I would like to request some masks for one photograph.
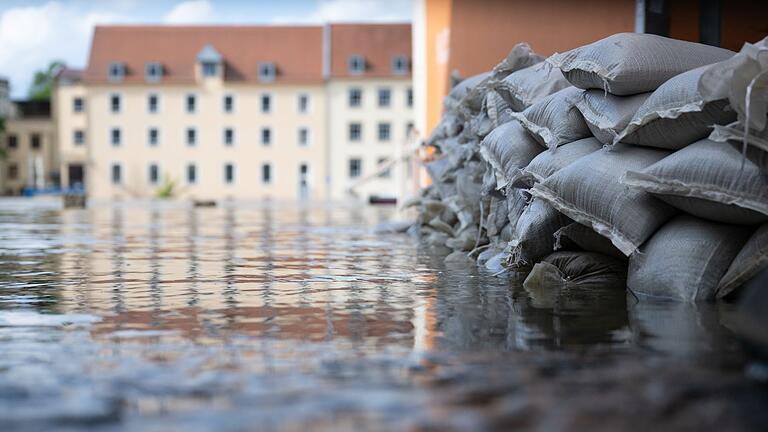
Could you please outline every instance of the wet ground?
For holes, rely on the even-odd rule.
[[[766,375],[723,324],[732,312],[731,305],[647,303],[614,291],[562,299],[559,309],[539,309],[515,278],[497,278],[473,266],[445,268],[442,251],[425,249],[405,235],[375,234],[370,227],[393,217],[392,208],[309,207],[245,204],[195,209],[172,203],[131,203],[80,210],[60,210],[46,201],[0,200],[0,430],[281,430],[674,430],[768,430],[768,391],[758,378]]]

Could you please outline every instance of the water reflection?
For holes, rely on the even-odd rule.
[[[63,395],[66,382],[84,395],[76,407],[54,402],[50,411],[73,409],[76,416],[107,416],[113,421],[127,412],[190,413],[205,400],[224,398],[231,407],[260,405],[277,410],[281,401],[301,399],[313,416],[331,406],[420,415],[417,407],[428,396],[411,371],[431,370],[434,357],[508,353],[599,350],[609,355],[633,353],[698,361],[702,355],[737,359],[742,353],[730,334],[719,325],[717,307],[710,305],[687,306],[628,302],[623,293],[605,292],[596,299],[576,295],[563,299],[559,309],[536,308],[516,277],[499,278],[473,265],[444,265],[443,256],[420,246],[404,235],[375,235],[370,226],[392,218],[393,208],[298,206],[229,203],[217,208],[194,208],[173,203],[126,203],[84,210],[64,210],[18,201],[0,203],[0,419],[21,405],[68,398]],[[10,388],[23,389],[28,396],[13,406],[2,394]],[[50,386],[39,390],[22,379],[27,373],[50,380]],[[285,422],[291,415],[275,418],[261,410],[259,421]],[[171,423],[199,429],[194,423],[175,417]],[[264,385],[282,390],[267,394]],[[500,363],[505,369],[515,356]],[[67,357],[69,365],[56,361]]]

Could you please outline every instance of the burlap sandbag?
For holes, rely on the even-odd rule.
[[[576,87],[586,89],[593,88],[602,89],[614,95],[628,95],[652,91],[672,77],[681,73],[704,65],[722,61],[736,54],[726,49],[649,34],[637,33],[619,33],[581,47],[562,53],[555,54],[546,60],[561,69],[567,80]]]
[[[589,137],[565,144],[561,146],[555,151],[546,151],[539,154],[525,167],[521,169],[511,178],[510,182],[513,187],[522,188],[531,188],[535,184],[544,180],[559,170],[581,158],[600,149],[602,145],[595,137]]]
[[[545,150],[518,122],[512,121],[498,127],[485,137],[480,146],[480,153],[483,159],[489,163],[493,169],[497,180],[497,188],[501,188],[507,185],[511,179],[537,155]]]
[[[543,98],[560,90],[570,86],[570,84],[565,78],[559,69],[546,62],[543,62],[517,71],[510,74],[498,84],[497,89],[499,93],[509,104],[512,110],[517,111],[523,111]]]
[[[726,98],[714,99],[703,96],[699,91],[699,84],[702,76],[710,66],[703,66],[681,74],[670,79],[653,92],[639,108],[625,129],[613,141],[669,149],[680,149],[710,134],[714,124],[727,124],[736,120],[736,113],[730,107]]]
[[[687,301],[713,300],[720,281],[748,238],[752,230],[747,227],[710,222],[685,214],[681,214],[672,219],[658,230],[639,251],[631,256],[629,262],[628,287],[636,294]]]
[[[534,186],[531,190],[532,194],[549,202],[557,209],[578,222],[590,227],[603,236],[609,238],[616,247],[629,257],[655,230],[676,213],[675,209],[642,190],[621,184],[619,180],[627,170],[641,170],[664,158],[669,152],[653,149],[620,144],[612,147],[607,147],[583,157]]]
[[[510,243],[511,251],[508,261],[510,267],[516,269],[524,269],[529,268],[544,257],[553,252],[555,239],[553,234],[560,228],[572,222],[569,218],[556,210],[544,200],[534,198],[525,209],[517,221],[514,237]]]
[[[626,256],[612,244],[609,239],[600,235],[590,228],[577,222],[572,223],[563,227],[554,233],[555,241],[554,250],[569,249],[563,245],[573,245],[580,250],[597,253],[621,260],[626,260]]]
[[[583,116],[592,134],[603,144],[613,144],[619,134],[624,130],[635,115],[638,109],[652,93],[643,93],[627,96],[616,96],[598,89],[591,89],[584,92],[576,105]]]
[[[555,148],[563,144],[587,137],[591,135],[582,115],[576,107],[576,103],[581,96],[582,90],[572,87],[567,87],[540,100],[522,112],[510,114],[518,121],[531,133],[538,142],[551,149]]]
[[[674,153],[641,171],[629,171],[621,181],[625,184],[639,188],[653,194],[671,205],[698,217],[724,223],[752,225],[768,221],[768,154],[751,147],[744,158],[740,146],[703,139]]]
[[[717,297],[721,298],[725,297],[734,292],[741,286],[759,273],[768,266],[768,224],[763,224],[755,231],[733,261],[728,269],[726,273],[720,281],[717,290]]]

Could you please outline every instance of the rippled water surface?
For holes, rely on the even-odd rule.
[[[759,412],[767,407],[764,390],[742,373],[749,359],[723,323],[731,311],[727,305],[646,304],[616,292],[601,293],[598,298],[565,298],[557,310],[538,309],[515,279],[494,277],[472,265],[444,265],[444,251],[427,250],[405,234],[376,234],[371,227],[394,217],[393,208],[228,204],[215,208],[195,208],[173,203],[125,203],[82,210],[62,210],[49,201],[0,200],[0,430],[268,430],[472,430],[522,428],[537,429],[641,429],[655,425],[747,429],[765,424]]]

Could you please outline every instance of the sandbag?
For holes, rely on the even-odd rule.
[[[555,151],[546,151],[533,158],[529,164],[520,170],[510,179],[510,183],[513,187],[520,188],[531,188],[535,184],[544,180],[559,170],[581,158],[600,149],[602,145],[595,137],[589,137],[565,144],[561,146]]]
[[[716,294],[719,299],[727,296],[734,292],[745,283],[757,275],[759,272],[768,267],[768,224],[763,224],[755,231],[738,254],[719,283]]]
[[[711,99],[727,98],[730,106],[738,113],[738,118],[744,126],[748,124],[751,130],[768,132],[768,77],[768,56],[765,52],[768,48],[768,37],[755,44],[745,43],[740,52],[729,59],[713,65],[702,76],[699,86],[699,90],[702,95]],[[747,111],[747,93],[750,88],[749,109]]]
[[[627,170],[641,170],[660,160],[670,153],[665,151],[621,144],[611,147],[607,147],[583,157],[534,186],[531,190],[533,195],[547,201],[558,210],[578,222],[590,227],[598,233],[610,239],[613,244],[627,256],[633,253],[655,230],[676,213],[675,209],[642,190],[638,188],[631,188],[618,182]]]
[[[659,229],[639,251],[631,256],[629,261],[628,288],[636,294],[687,301],[713,300],[720,281],[750,235],[752,230],[747,227],[710,222],[685,214],[680,214]]]
[[[498,84],[497,89],[499,93],[509,104],[510,108],[514,111],[523,111],[543,98],[560,90],[570,86],[570,84],[565,78],[559,68],[553,67],[549,62],[543,62],[530,66],[512,73],[505,78]]]
[[[566,143],[590,136],[590,132],[580,112],[576,107],[576,103],[581,96],[582,90],[572,87],[567,87],[542,99],[522,112],[510,114],[518,121],[531,133],[538,142],[551,149]]]
[[[577,222],[574,222],[563,227],[554,233],[555,240],[554,249],[557,250],[562,249],[564,244],[571,244],[584,251],[597,253],[621,260],[626,260],[626,256],[612,244],[609,239],[600,235],[590,228]]]
[[[516,226],[514,238],[510,241],[511,251],[508,261],[509,266],[515,269],[522,269],[529,268],[554,250],[554,234],[557,230],[571,222],[569,218],[556,210],[544,200],[534,198],[528,205],[519,218]]]
[[[491,125],[491,129],[496,128],[505,123],[512,121],[513,119],[511,115],[512,109],[509,104],[497,91],[489,90],[485,95],[484,109]],[[481,135],[479,136],[483,137],[486,135]]]
[[[686,212],[705,219],[726,223],[751,225],[768,221],[768,154],[756,149],[749,148],[745,159],[741,152],[740,146],[703,139],[672,154],[641,171],[628,171],[621,182],[653,194],[669,204]]]
[[[579,296],[593,302],[598,302],[601,294],[608,290],[623,292],[626,286],[627,268],[626,263],[600,254],[587,252],[554,252],[535,265],[524,281],[523,286],[530,295],[534,307],[541,308],[558,308],[563,295]]]
[[[701,66],[721,61],[733,56],[734,52],[721,48],[644,33],[618,33],[595,42],[563,53],[557,53],[548,58],[548,62],[561,69],[565,77],[572,85],[584,89],[594,88],[601,89],[615,95],[628,95],[652,91],[673,76]]]
[[[680,149],[710,134],[713,124],[727,124],[736,120],[736,113],[729,107],[727,99],[723,98],[714,100],[703,96],[698,89],[702,74],[711,66],[703,66],[681,74],[670,79],[653,92],[639,108],[625,129],[613,141],[669,149]]]
[[[749,145],[760,149],[768,153],[768,129],[761,131],[756,131],[751,128],[745,136],[745,122],[738,121],[727,125],[715,125],[713,131],[708,138],[717,142],[737,142],[742,144],[746,141]]]
[[[530,194],[526,190],[512,189],[508,189],[506,201],[507,205],[507,216],[509,223],[513,228],[512,230],[514,233],[514,230],[520,217],[531,200]]]
[[[627,96],[616,96],[598,89],[591,89],[584,92],[576,105],[583,116],[592,134],[601,142],[608,145],[613,144],[615,139],[627,126],[641,106],[652,93],[643,93]]]
[[[496,128],[480,143],[480,155],[492,166],[497,179],[497,188],[501,188],[507,185],[511,179],[519,170],[527,165],[533,158],[544,150],[528,132],[517,122],[508,122]]]

